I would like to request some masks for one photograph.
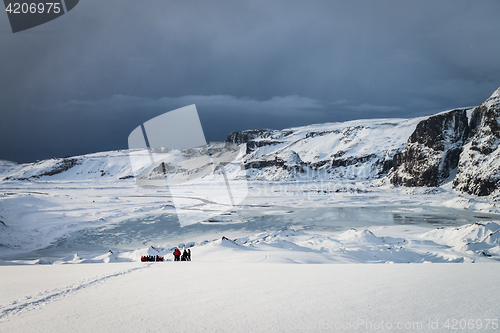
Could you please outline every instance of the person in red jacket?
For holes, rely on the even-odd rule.
[[[180,261],[180,257],[181,253],[179,249],[177,248],[176,248],[173,253],[174,257],[174,261]]]

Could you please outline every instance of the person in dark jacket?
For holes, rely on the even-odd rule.
[[[189,248],[187,251],[187,260],[190,261],[191,261],[191,252]]]
[[[174,257],[174,261],[180,261],[180,257],[181,253],[179,249],[177,248],[176,248],[173,253]]]
[[[188,253],[185,248],[182,255],[182,260],[184,261],[188,261]]]

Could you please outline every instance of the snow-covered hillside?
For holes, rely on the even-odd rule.
[[[228,137],[228,141],[237,144],[245,144],[247,153],[242,160],[248,172],[248,178],[254,180],[305,180],[332,179],[363,180],[381,178],[392,168],[393,157],[405,147],[408,138],[423,118],[412,119],[391,119],[359,120],[340,123],[332,123],[313,125],[280,130],[253,130],[231,133]]]
[[[16,180],[36,181],[59,180],[79,180],[102,179],[102,177],[117,179],[125,178],[131,175],[131,170],[128,150],[123,150],[119,151],[113,151],[63,158],[56,158],[23,164],[7,164],[3,167],[3,171],[0,175],[4,177],[3,181]]]

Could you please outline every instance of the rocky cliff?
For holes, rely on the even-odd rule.
[[[466,109],[459,109],[429,117],[419,122],[415,130],[409,138],[407,145],[402,152],[396,154],[393,160],[393,170],[389,176],[391,183],[398,185],[409,186],[438,186],[450,176],[450,171],[457,167],[461,151],[469,136],[469,129]]]
[[[453,182],[453,186],[457,190],[480,196],[484,196],[489,195],[500,188],[500,88],[492,94],[490,98],[483,103],[473,111],[470,124],[472,131],[472,139],[465,146],[461,154],[456,177]]]

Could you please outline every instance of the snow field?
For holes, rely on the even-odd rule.
[[[17,273],[18,283],[31,286],[31,296],[11,303],[12,295],[6,297],[4,288],[0,294],[0,331],[7,332],[309,332],[334,331],[381,332],[393,331],[424,332],[444,331],[443,326],[450,319],[482,320],[483,326],[487,319],[499,318],[500,312],[497,302],[500,295],[500,289],[491,287],[492,278],[500,273],[500,265],[470,264],[396,265],[303,265],[181,262],[139,263],[105,265],[87,263],[85,275],[105,274],[99,278],[73,282],[74,272],[80,265],[46,266],[26,266],[30,273]],[[69,277],[56,289],[50,278],[57,275]],[[0,267],[1,272],[17,270],[21,267]],[[439,324],[439,330],[429,329],[430,322]],[[114,267],[116,271],[102,272],[103,267]],[[485,332],[496,331],[491,328],[479,330]],[[38,289],[43,295],[33,294]],[[400,323],[404,329],[395,329]]]

